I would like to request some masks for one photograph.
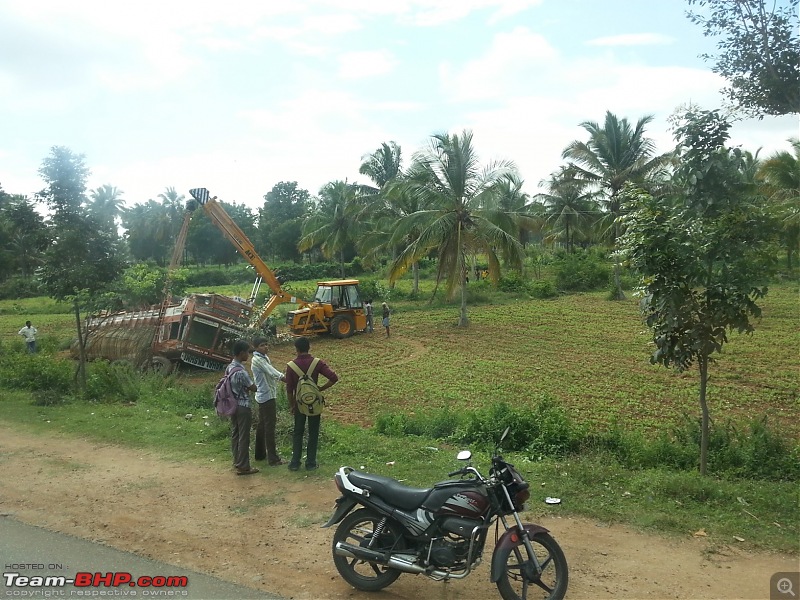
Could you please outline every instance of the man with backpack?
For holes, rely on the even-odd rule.
[[[238,406],[235,412],[231,417],[231,447],[233,458],[233,465],[238,475],[248,475],[258,473],[258,469],[251,467],[249,454],[250,436],[252,421],[252,415],[249,392],[255,392],[257,388],[250,377],[243,364],[249,357],[251,346],[247,340],[236,340],[233,345],[233,361],[226,367],[225,375],[230,377],[232,391],[237,400]]]
[[[302,457],[303,441],[306,422],[308,420],[308,442],[305,466],[307,470],[318,469],[317,452],[321,419],[320,407],[324,405],[321,399],[321,392],[329,388],[338,381],[338,376],[324,361],[314,358],[310,353],[310,343],[308,338],[300,337],[295,340],[296,358],[287,364],[285,378],[290,410],[294,417],[293,448],[291,460],[287,468],[292,471],[299,470]],[[315,386],[319,397],[318,408],[303,406],[299,406],[298,394],[302,386],[304,395],[312,393]],[[319,374],[327,380],[323,385],[318,385]]]

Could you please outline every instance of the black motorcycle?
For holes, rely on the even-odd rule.
[[[485,545],[493,525],[495,530],[490,576],[504,600],[524,600],[538,598],[555,600],[564,598],[568,583],[568,566],[563,551],[544,527],[534,524],[523,524],[519,515],[530,495],[529,486],[516,469],[499,455],[499,444],[492,458],[488,478],[470,464],[448,475],[462,479],[444,481],[425,489],[410,488],[389,477],[374,475],[343,466],[335,475],[335,483],[342,495],[337,499],[334,513],[324,528],[339,523],[333,538],[333,561],[342,578],[358,590],[377,591],[390,585],[403,573],[422,574],[434,580],[463,579],[481,563]],[[472,456],[470,451],[461,451],[457,460],[470,461]],[[500,444],[510,432],[507,428],[500,439]]]

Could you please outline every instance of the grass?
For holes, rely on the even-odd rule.
[[[338,373],[342,381],[328,392],[329,410],[324,420],[320,456],[325,468],[307,476],[329,478],[331,470],[343,464],[395,477],[413,486],[427,487],[453,469],[457,447],[451,441],[419,436],[391,437],[377,433],[371,425],[387,414],[421,415],[446,409],[457,415],[499,402],[531,407],[543,397],[562,405],[571,420],[591,430],[604,431],[614,426],[652,436],[667,432],[697,414],[698,377],[695,370],[682,374],[649,364],[650,338],[639,318],[635,299],[612,303],[600,292],[565,296],[550,300],[533,300],[510,294],[489,293],[488,303],[469,307],[470,328],[457,329],[458,306],[444,302],[389,301],[394,311],[390,339],[378,332],[342,340],[314,338],[312,352],[324,358]],[[664,469],[626,469],[600,449],[583,455],[543,459],[525,452],[510,456],[532,484],[533,492],[527,521],[555,512],[626,523],[645,529],[687,536],[702,528],[719,544],[730,543],[738,535],[747,547],[798,552],[800,517],[796,482],[714,478]],[[229,462],[228,427],[212,414],[209,398],[218,374],[187,370],[167,379],[144,377],[135,391],[136,402],[98,401],[91,403],[67,398],[48,406],[36,406],[29,391],[2,390],[3,420],[28,426],[41,435],[75,435],[103,442],[149,448],[175,460],[196,460],[226,468]],[[773,287],[763,304],[765,313],[752,336],[734,335],[710,371],[709,402],[714,422],[739,421],[766,414],[771,427],[796,443],[800,430],[796,350],[798,346],[797,289],[787,284]],[[73,325],[70,313],[53,312],[31,318],[0,302],[0,349],[20,356],[25,345],[16,332],[29,317],[39,329],[45,351],[55,351],[71,338]],[[291,424],[281,397],[278,435],[283,456],[289,454]],[[280,366],[294,354],[290,343],[271,349],[272,362]],[[488,454],[473,447],[478,468],[488,465]],[[550,507],[541,502],[546,495],[563,498],[560,507]],[[280,488],[259,502],[280,501]],[[47,465],[52,471],[77,468],[81,465]],[[290,481],[297,475],[282,472],[275,476]]]

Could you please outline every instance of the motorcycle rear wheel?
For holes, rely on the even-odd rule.
[[[558,544],[549,534],[541,532],[531,536],[531,544],[542,569],[540,577],[534,577],[535,566],[529,561],[527,552],[522,540],[515,546],[502,550],[501,561],[505,566],[503,573],[496,584],[503,600],[560,600],[564,598],[568,583],[568,565],[563,552]]]
[[[375,538],[374,533],[377,526],[384,517],[369,509],[361,509],[348,515],[337,528],[333,538],[332,546],[334,551],[333,561],[342,578],[355,588],[364,591],[378,591],[392,584],[402,573],[398,570],[359,559],[340,556],[335,553],[336,543],[343,542],[356,546],[367,547],[376,551],[400,550],[405,547],[399,525],[389,520],[380,534]]]

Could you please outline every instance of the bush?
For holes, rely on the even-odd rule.
[[[547,299],[555,297],[559,294],[551,281],[536,281],[534,282],[530,282],[528,288],[531,296],[538,299]]]
[[[359,281],[359,289],[362,300],[372,299],[375,302],[388,302],[392,299],[394,291],[391,289],[381,281],[376,279],[365,279]]]
[[[17,299],[35,297],[45,295],[46,292],[37,279],[31,277],[13,276],[0,283],[0,300],[11,299]]]
[[[34,391],[50,391],[60,394],[67,394],[73,389],[73,362],[55,359],[51,356],[41,353],[32,354],[22,353],[14,353],[3,356],[0,362],[0,381],[3,387],[10,389],[20,389]]]
[[[558,289],[566,291],[591,291],[605,288],[609,283],[611,275],[611,268],[609,264],[596,257],[594,253],[584,252],[577,252],[573,254],[564,254],[557,262],[555,266],[556,284]]]

